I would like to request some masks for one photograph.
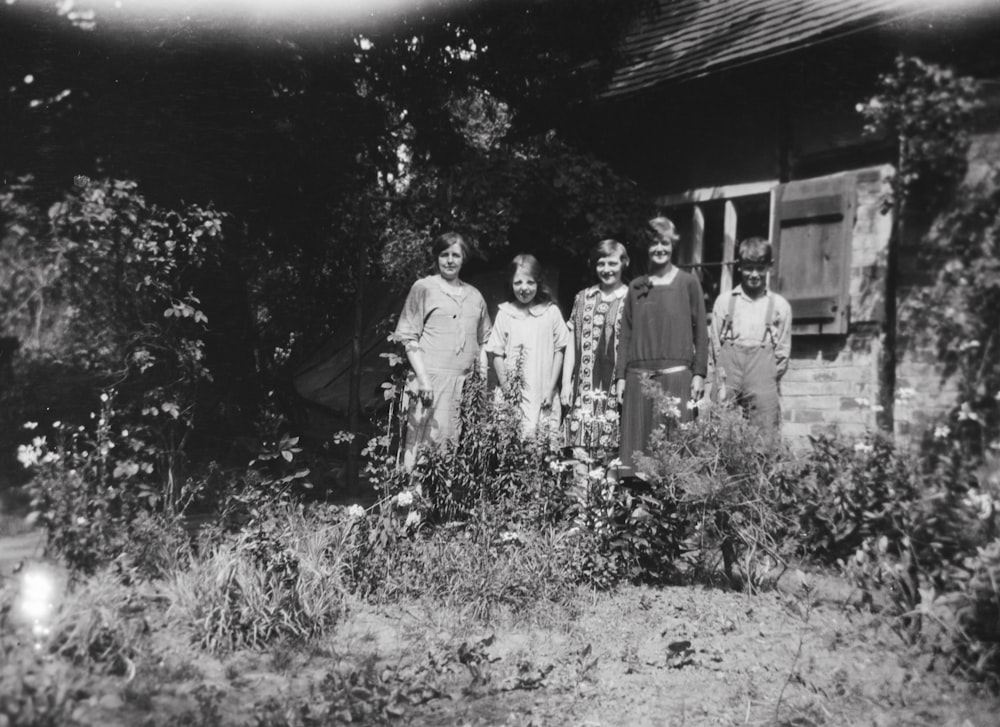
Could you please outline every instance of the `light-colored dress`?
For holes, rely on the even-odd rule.
[[[488,340],[491,328],[486,303],[477,289],[465,283],[455,287],[446,283],[437,274],[418,280],[411,288],[403,307],[395,332],[397,340],[409,346],[418,346],[433,394],[432,404],[424,405],[416,395],[415,379],[412,373],[407,385],[409,396],[403,463],[408,470],[415,463],[417,449],[422,445],[441,442],[456,437],[459,432],[461,398],[466,377],[478,363],[481,346]]]
[[[628,287],[622,286],[610,295],[603,295],[599,286],[594,285],[577,294],[568,324],[575,343],[571,383],[568,375],[564,377],[564,385],[572,385],[572,403],[566,418],[566,443],[571,446],[594,450],[617,450],[619,441],[619,412],[615,383],[615,369],[621,329],[621,318]]]
[[[499,306],[494,326],[486,346],[487,353],[505,357],[508,374],[512,376],[520,364],[523,380],[522,397],[521,401],[523,432],[525,436],[532,436],[536,431],[543,416],[541,405],[547,389],[550,385],[556,352],[565,350],[570,343],[570,335],[558,307],[551,303],[541,303],[526,309],[506,301]],[[545,416],[547,426],[553,422],[558,425],[560,414],[558,398],[554,397],[551,408]]]

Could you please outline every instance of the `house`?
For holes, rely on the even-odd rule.
[[[735,242],[753,234],[771,237],[777,256],[771,284],[791,301],[794,321],[793,359],[782,385],[784,433],[797,442],[834,427],[855,434],[875,426],[877,416],[903,437],[917,434],[954,402],[955,387],[941,377],[932,354],[897,340],[893,323],[895,293],[921,281],[911,239],[900,240],[898,265],[886,264],[895,223],[885,195],[896,152],[896,139],[866,137],[856,105],[873,96],[879,74],[890,70],[898,52],[957,67],[961,73],[987,79],[1000,77],[1000,57],[995,50],[1000,31],[1000,2],[905,0],[660,0],[641,12],[623,46],[623,59],[598,102],[576,116],[569,130],[579,141],[640,182],[683,231],[676,262],[698,272],[710,299],[739,281],[732,264]],[[997,161],[1000,139],[995,125],[974,136],[971,170]],[[917,394],[904,402],[896,394],[910,388]]]

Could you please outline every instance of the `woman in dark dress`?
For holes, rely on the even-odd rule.
[[[649,273],[631,282],[624,302],[618,359],[615,371],[618,397],[622,405],[620,457],[622,461],[622,475],[634,474],[634,453],[645,451],[651,434],[658,423],[655,419],[653,400],[642,392],[642,376],[649,376],[666,394],[677,399],[676,417],[683,423],[694,417],[688,402],[700,400],[707,370],[708,340],[704,299],[700,283],[694,275],[679,269],[672,263],[673,246],[679,238],[673,223],[665,217],[657,217],[649,222],[655,233],[648,246]]]

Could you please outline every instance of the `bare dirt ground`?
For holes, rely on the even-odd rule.
[[[138,662],[132,679],[104,677],[82,697],[75,716],[84,724],[101,726],[338,724],[599,726],[604,725],[905,725],[989,727],[1000,724],[1000,701],[943,672],[944,666],[911,649],[875,615],[851,605],[851,590],[836,577],[813,574],[802,580],[794,573],[786,575],[776,591],[753,596],[699,587],[625,588],[613,594],[582,593],[569,604],[540,606],[530,613],[498,617],[487,625],[419,601],[380,607],[355,602],[330,638],[308,648],[281,644],[263,652],[237,652],[217,659],[188,645],[182,635],[153,629],[155,658]],[[8,574],[13,540],[0,541],[0,567]]]

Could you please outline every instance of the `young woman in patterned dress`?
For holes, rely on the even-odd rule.
[[[564,402],[569,411],[565,422],[567,446],[583,448],[594,454],[618,450],[619,410],[615,387],[615,371],[621,328],[622,306],[628,289],[622,277],[630,262],[626,248],[616,240],[606,239],[594,246],[588,256],[599,283],[578,292],[568,323],[575,344],[568,349],[562,390]]]

